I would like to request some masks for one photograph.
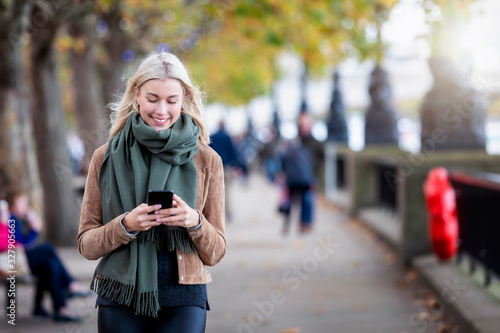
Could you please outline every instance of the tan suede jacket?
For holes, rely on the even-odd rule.
[[[196,207],[202,214],[202,227],[197,230],[187,230],[199,254],[188,254],[177,250],[177,257],[179,277],[178,282],[182,284],[205,284],[211,282],[212,278],[205,265],[212,266],[220,262],[225,254],[226,246],[225,234],[224,191],[224,180],[222,162],[220,157],[214,150],[203,143],[199,143],[199,151],[194,157],[198,178]],[[77,240],[81,255],[90,260],[95,260],[112,251],[120,246],[136,240],[131,239],[120,226],[119,221],[122,215],[118,216],[108,223],[103,225],[101,197],[99,186],[99,173],[107,147],[107,143],[95,150],[91,161],[84,194],[78,235]]]

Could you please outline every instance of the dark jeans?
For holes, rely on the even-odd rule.
[[[98,333],[140,333],[144,332],[153,333],[165,333],[169,332],[182,333],[201,333],[205,332],[206,318],[206,310],[200,307],[194,306],[184,306],[167,308],[161,309],[156,318],[146,316],[136,315],[134,309],[127,307],[118,307],[99,305],[98,312]]]
[[[295,185],[297,186],[288,186],[288,188],[290,199],[290,205],[282,211],[285,213],[285,227],[289,225],[290,221],[291,207],[295,202],[299,201],[301,209],[300,216],[301,224],[306,226],[310,226],[313,222],[314,218],[313,214],[314,208],[314,192],[307,186]]]
[[[66,304],[66,292],[68,287],[73,280],[61,262],[54,249],[51,244],[44,244],[28,250],[27,249],[26,254],[31,271],[38,279],[35,297],[35,309],[40,308],[43,297],[45,291],[49,291],[52,297],[54,310],[56,312]]]

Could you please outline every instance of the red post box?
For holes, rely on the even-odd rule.
[[[450,183],[447,170],[441,167],[431,169],[425,182],[423,188],[428,214],[428,218],[430,238],[432,249],[439,259],[443,260],[447,260],[453,257],[457,251],[458,233],[458,225],[455,193]]]

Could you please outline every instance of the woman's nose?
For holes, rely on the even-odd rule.
[[[168,106],[166,101],[161,101],[159,107],[158,113],[162,114],[166,114],[168,110]]]

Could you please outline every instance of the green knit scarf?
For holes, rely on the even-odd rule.
[[[197,172],[193,158],[199,150],[198,145],[200,129],[190,116],[182,114],[172,127],[159,132],[146,124],[138,112],[134,111],[121,131],[110,140],[100,171],[99,185],[101,194],[103,222],[104,224],[147,201],[147,190],[171,190],[182,198],[190,207],[195,208],[197,193]],[[134,308],[137,314],[156,317],[159,309],[157,271],[157,250],[165,246],[170,250],[176,248],[187,253],[196,253],[196,249],[190,239],[186,229],[181,227],[158,228],[154,227],[145,232],[140,232],[137,239],[119,247],[103,256],[96,269],[91,286],[93,291],[106,298]]]

